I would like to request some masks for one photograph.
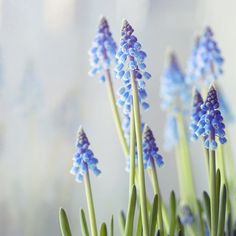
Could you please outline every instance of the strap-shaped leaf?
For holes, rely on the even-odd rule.
[[[220,206],[220,197],[221,181],[221,174],[219,169],[217,169],[216,178],[216,205],[217,203],[216,207],[217,206],[216,208],[217,220],[218,218]]]
[[[224,184],[222,189],[221,196],[221,201],[220,212],[218,226],[218,236],[224,235],[225,218],[226,210],[226,203],[227,193],[225,184]]]
[[[203,209],[202,204],[200,200],[197,201],[198,205],[199,220],[199,222],[201,235],[205,235],[205,227],[203,217]]]
[[[110,226],[110,236],[114,236],[114,219],[113,214],[111,219]]]
[[[156,231],[157,220],[158,208],[158,196],[157,193],[154,197],[153,201],[151,214],[150,217],[150,236],[154,236]]]
[[[135,210],[136,204],[137,194],[135,185],[133,185],[131,194],[129,200],[128,213],[126,222],[125,227],[125,236],[132,236],[133,234],[133,226]]]
[[[169,234],[170,236],[174,236],[175,232],[176,222],[176,199],[174,191],[172,191],[170,195],[170,202],[171,214],[170,229]]]
[[[227,217],[227,231],[226,235],[231,235],[232,231],[232,215],[230,212]]]
[[[60,208],[59,213],[59,219],[60,227],[62,235],[63,236],[72,236],[70,228],[69,223],[65,210],[62,208]]]
[[[179,216],[177,216],[177,225],[178,235],[184,236],[184,228],[183,224],[182,224]]]
[[[136,236],[142,236],[142,221],[141,214],[141,210],[139,210],[139,214],[137,227]]]
[[[82,233],[84,236],[89,236],[89,233],[88,226],[85,214],[83,209],[81,209],[80,214],[80,222]]]
[[[205,190],[203,193],[203,198],[205,209],[207,219],[207,223],[210,229],[211,223],[211,219],[210,204],[210,198],[207,192]]]
[[[119,221],[121,234],[123,235],[125,230],[126,217],[124,211],[122,210],[119,215]]]
[[[100,231],[100,236],[108,236],[107,229],[107,227],[105,223],[102,223]]]

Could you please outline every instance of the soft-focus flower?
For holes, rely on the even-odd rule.
[[[202,109],[202,106],[204,103],[203,99],[199,91],[197,90],[195,90],[195,94],[194,94],[192,110],[190,126],[191,134],[191,138],[192,140],[196,140],[198,137],[195,133],[198,129],[198,123],[203,115],[206,113],[205,110]]]
[[[156,144],[156,141],[152,132],[148,125],[145,125],[143,133],[143,154],[144,164],[144,168],[148,168],[152,166],[152,162],[156,163],[159,167],[163,165],[164,163],[163,158],[158,152],[159,150]]]
[[[192,212],[189,206],[185,205],[182,208],[181,206],[180,219],[182,224],[184,225],[188,225],[193,223],[194,219]]]
[[[71,170],[71,174],[75,175],[75,180],[78,182],[82,182],[84,176],[89,170],[90,169],[96,176],[100,174],[101,172],[97,167],[98,160],[95,157],[93,153],[89,148],[90,143],[89,142],[87,137],[82,127],[80,127],[78,133],[76,147],[76,153],[73,158],[73,166]]]
[[[234,114],[233,114],[231,109],[222,91],[222,90],[219,89],[219,86],[217,86],[218,97],[220,106],[220,111],[221,111],[225,121],[228,122],[233,122],[234,120]]]
[[[185,76],[180,67],[175,54],[174,53],[170,53],[168,66],[167,67],[164,72],[161,78],[161,85],[160,96],[162,100],[162,105],[163,109],[171,111],[181,111],[186,112],[189,104],[190,96],[190,86],[186,83],[185,78]]]
[[[168,114],[166,121],[164,137],[165,141],[164,142],[164,147],[166,150],[170,150],[175,147],[178,143],[179,138],[178,131],[177,123],[176,118],[174,114],[170,113],[171,114]]]
[[[218,137],[219,143],[223,144],[227,141],[225,137],[225,126],[223,122],[223,118],[219,109],[219,104],[216,90],[215,90],[214,86],[211,86],[209,91],[205,102],[204,103],[201,107],[202,111],[203,109],[203,114],[200,119],[197,125],[197,130],[196,128],[195,134],[197,137],[202,136],[205,138],[205,147],[213,150],[217,148],[217,141],[214,136]]]
[[[203,79],[208,85],[218,78],[223,72],[222,66],[223,66],[224,61],[222,57],[221,52],[216,42],[213,37],[213,33],[209,26],[204,31],[203,35],[198,38],[195,43],[194,47],[192,51],[192,54],[188,63],[187,76],[188,80],[189,83],[196,81],[200,79]]]
[[[103,73],[105,69],[110,69],[111,63],[111,62],[116,60],[115,59],[116,51],[117,47],[115,42],[110,31],[108,23],[105,17],[102,17],[99,24],[97,33],[93,42],[92,47],[89,51],[91,69],[89,72],[90,75],[93,76],[97,74],[101,75],[99,79],[99,80],[103,82],[105,81],[105,77]]]
[[[146,71],[146,66],[144,62],[146,57],[146,53],[141,50],[141,45],[133,34],[134,31],[131,25],[125,20],[122,28],[121,35],[121,39],[116,56],[117,60],[117,64],[115,68],[116,78],[122,79],[123,83],[124,83],[122,87],[118,90],[119,98],[117,104],[123,108],[124,114],[129,114],[131,110],[132,104],[132,91],[131,80],[132,76],[135,76],[138,92],[139,101],[141,105],[144,109],[148,109],[149,105],[146,101],[147,93],[145,89],[145,85],[146,85],[145,81],[150,79],[151,75]]]

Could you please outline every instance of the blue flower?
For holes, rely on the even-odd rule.
[[[203,113],[197,125],[197,128],[195,132],[196,137],[203,136],[205,140],[204,146],[209,149],[214,150],[216,149],[218,145],[218,141],[222,144],[226,143],[225,132],[225,126],[223,122],[223,118],[219,109],[219,104],[216,90],[215,90],[214,86],[211,86],[209,91],[205,102],[204,103],[201,107]],[[215,136],[218,137],[218,140],[215,139]]]
[[[157,165],[157,166],[161,167],[164,163],[163,158],[158,152],[159,150],[156,144],[156,141],[152,132],[150,128],[146,125],[145,125],[143,133],[143,151],[144,169],[149,168],[152,166],[152,162],[156,163]]]
[[[169,63],[163,74],[161,78],[161,85],[160,96],[162,100],[162,104],[163,109],[174,111],[180,111],[186,112],[188,107],[191,94],[190,86],[188,85],[187,84],[185,80],[185,76],[180,67],[175,54],[171,52],[169,59]]]
[[[192,212],[189,206],[185,205],[182,207],[181,208],[180,219],[182,224],[184,225],[188,225],[193,223],[194,219]]]
[[[111,63],[111,62],[116,60],[115,59],[116,51],[117,47],[115,42],[110,31],[108,23],[105,17],[102,17],[99,24],[97,33],[93,42],[92,47],[89,51],[91,70],[89,71],[89,75],[93,76],[97,74],[101,74],[100,78],[98,79],[102,82],[106,81],[105,80],[105,77],[103,73],[104,70],[110,69]]]
[[[218,78],[223,72],[222,65],[223,67],[224,60],[222,57],[221,52],[216,42],[213,37],[213,33],[209,26],[207,27],[204,32],[202,36],[201,36],[197,39],[193,49],[192,54],[188,63],[188,80],[189,82],[193,82],[199,80],[199,79],[203,79],[208,85]]]
[[[176,118],[174,115],[175,114],[169,114],[167,117],[165,128],[164,139],[165,139],[164,146],[166,150],[170,150],[175,147],[178,143],[179,139],[177,123]]]
[[[221,91],[217,85],[217,87],[218,95],[220,107],[220,111],[221,111],[224,118],[226,122],[233,122],[235,118],[234,119],[234,114],[232,112],[232,110],[231,110],[227,100],[226,99],[222,91],[222,89]]]
[[[147,97],[147,93],[145,89],[146,83],[145,81],[150,79],[151,75],[146,71],[146,66],[144,62],[146,57],[146,53],[141,50],[141,45],[133,34],[134,31],[131,25],[125,20],[122,27],[120,44],[118,48],[116,56],[117,60],[117,64],[115,68],[116,78],[122,79],[124,85],[119,89],[118,93],[119,97],[117,104],[123,108],[123,114],[130,114],[131,109],[132,105],[132,90],[131,79],[134,75],[137,84],[139,101],[141,105],[145,110],[149,108],[149,104],[145,101]]]
[[[78,133],[77,141],[76,146],[77,151],[73,158],[73,166],[71,170],[71,174],[75,175],[75,180],[78,182],[82,182],[83,180],[84,175],[89,171],[89,168],[97,177],[101,172],[97,167],[98,160],[95,157],[93,153],[89,148],[90,143],[89,142],[87,137],[82,127],[80,127]]]
[[[195,133],[198,129],[198,124],[201,118],[206,112],[206,111],[202,109],[202,106],[204,103],[203,99],[199,91],[197,90],[195,90],[195,94],[194,94],[192,110],[190,126],[191,136],[192,141],[198,139],[198,135],[195,134]]]

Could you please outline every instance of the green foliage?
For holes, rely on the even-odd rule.
[[[59,219],[60,227],[62,235],[63,236],[72,236],[69,223],[66,212],[63,208],[60,208],[59,213]]]

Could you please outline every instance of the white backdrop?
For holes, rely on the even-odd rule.
[[[0,187],[0,235],[17,236],[59,235],[58,218],[58,208],[63,205],[68,211],[74,234],[79,236],[79,206],[86,207],[83,185],[75,182],[69,171],[74,150],[75,137],[78,126],[82,123],[88,135],[95,153],[100,161],[100,167],[103,173],[99,178],[92,178],[97,214],[100,222],[108,221],[113,213],[117,216],[120,209],[125,208],[127,204],[128,175],[124,170],[125,162],[116,132],[106,92],[106,88],[95,79],[87,76],[89,68],[87,51],[94,36],[100,14],[107,16],[115,38],[118,42],[122,19],[127,18],[133,26],[138,37],[148,55],[147,64],[153,78],[147,86],[151,108],[143,117],[154,131],[166,164],[158,173],[163,193],[166,197],[172,189],[177,190],[177,178],[173,153],[166,153],[163,149],[163,128],[166,115],[160,110],[159,89],[159,79],[163,69],[165,50],[169,46],[175,50],[184,69],[191,48],[194,34],[201,31],[206,24],[212,26],[226,61],[225,68],[225,76],[221,79],[221,83],[233,107],[235,100],[236,55],[235,51],[236,33],[235,27],[236,17],[233,11],[236,4],[233,0],[222,1],[218,0],[130,0],[90,1],[75,0],[0,0],[0,134]],[[193,162],[199,195],[206,186],[204,179],[204,165],[198,145],[193,145]],[[236,131],[233,126],[232,134]]]

